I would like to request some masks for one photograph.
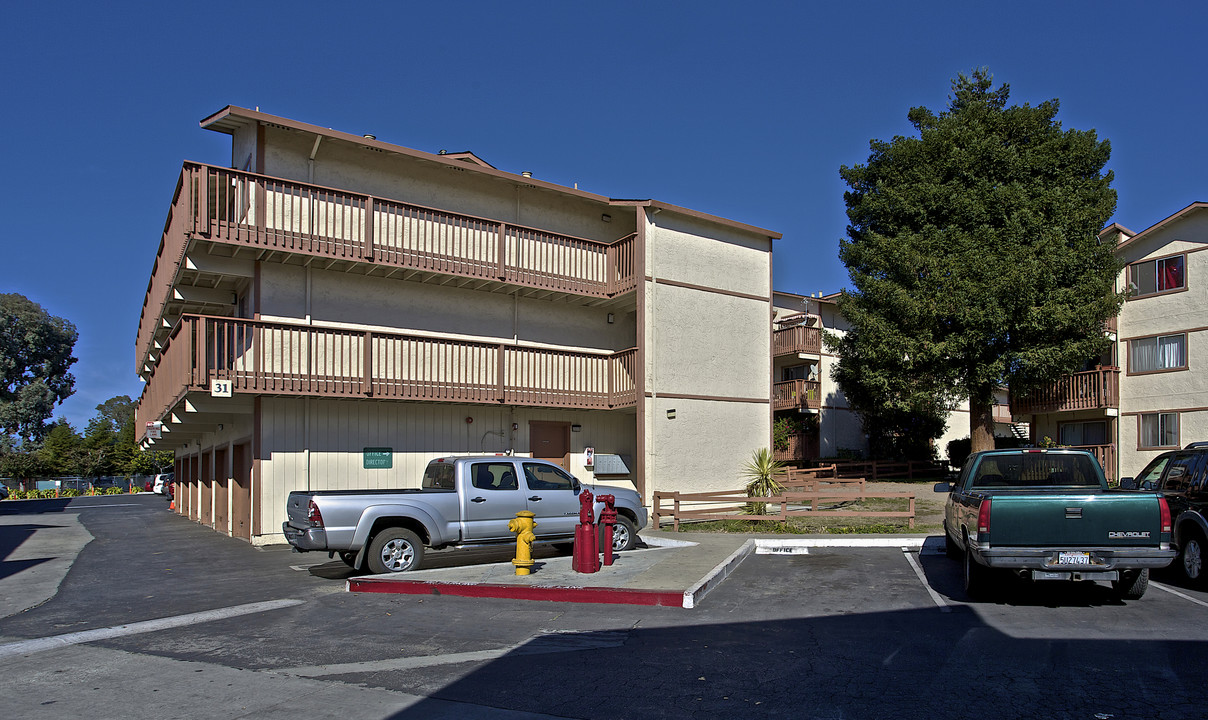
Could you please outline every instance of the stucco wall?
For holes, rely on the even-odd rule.
[[[647,274],[656,278],[768,298],[770,293],[771,238],[750,234],[695,218],[663,211],[651,216],[647,231]],[[764,322],[769,319],[766,308]]]
[[[1186,290],[1130,299],[1124,303],[1118,321],[1118,361],[1122,369],[1118,448],[1120,476],[1133,476],[1162,450],[1139,450],[1139,415],[1144,413],[1179,412],[1179,446],[1208,438],[1208,373],[1203,368],[1208,354],[1208,252],[1202,252],[1208,242],[1208,210],[1198,209],[1133,241],[1117,252],[1120,259],[1127,264],[1186,252],[1185,275]],[[1129,339],[1175,333],[1186,333],[1187,370],[1141,374],[1129,374]],[[1120,276],[1118,285],[1122,289],[1128,285],[1129,273],[1127,266]]]
[[[647,426],[647,504],[651,499],[651,490],[693,492],[737,489],[744,485],[740,472],[742,465],[750,459],[754,449],[769,447],[770,429],[769,410],[766,404],[665,398],[646,398]],[[667,410],[676,410],[674,419],[667,418]]]
[[[486,176],[473,170],[474,165],[458,163],[452,166],[354,146],[325,138],[320,144],[313,166],[313,183],[410,203],[538,228],[609,243],[631,234],[635,226],[634,211],[531,186],[521,179],[513,180]],[[306,182],[311,171],[308,161],[315,136],[267,127],[265,134],[266,174]],[[601,218],[605,213],[611,217],[607,223]]]
[[[617,453],[633,458],[636,438],[633,413],[532,409],[483,406],[280,398],[266,398],[262,401],[261,526],[266,541],[283,542],[279,529],[284,519],[285,498],[293,490],[414,488],[420,485],[423,469],[431,459],[450,454],[496,453],[514,449],[518,455],[530,453],[528,424],[531,419],[581,424],[581,432],[571,432],[571,472],[585,482],[594,482],[594,476],[582,467],[582,451],[589,444],[599,453]],[[363,469],[363,449],[367,447],[390,447],[393,451],[392,469]]]
[[[313,322],[322,325],[441,334],[492,342],[518,342],[607,351],[623,350],[636,346],[635,312],[545,300],[541,300],[428,284],[310,269],[310,314]],[[265,263],[261,275],[261,319],[291,322],[305,321],[307,313],[307,270],[300,267]],[[614,322],[607,322],[611,312]]]

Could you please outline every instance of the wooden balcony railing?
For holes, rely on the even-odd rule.
[[[348,330],[186,314],[175,327],[138,403],[137,416],[139,427],[162,418],[188,391],[208,391],[213,379],[230,380],[234,393],[482,403],[571,408],[611,409],[636,405],[636,349],[600,355],[493,343],[470,342],[373,331]]]
[[[773,354],[777,356],[802,353],[808,353],[817,354],[821,352],[821,331],[818,327],[795,326],[773,330]]]
[[[1106,477],[1108,481],[1113,483],[1117,480],[1116,475],[1116,449],[1114,445],[1106,445],[1070,446],[1071,449],[1084,450],[1093,454],[1099,462],[1103,469]]]
[[[137,347],[141,363],[186,246],[186,233],[215,242],[512,283],[523,286],[596,297],[613,297],[637,288],[634,236],[607,243],[346,191],[195,163],[185,163],[176,189],[144,305]]]
[[[1018,415],[1114,408],[1119,408],[1119,383],[1120,369],[1116,367],[1106,367],[1096,370],[1076,373],[1065,376],[1045,387],[1034,390],[1022,397],[1011,392],[1010,408],[1013,415]]]
[[[773,410],[814,409],[820,409],[820,383],[816,381],[798,380],[773,383]]]

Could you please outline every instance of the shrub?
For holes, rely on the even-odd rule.
[[[61,497],[77,497],[81,494],[79,490],[74,488],[70,488],[63,490],[60,494]]]
[[[772,453],[766,448],[761,448],[753,452],[752,459],[743,466],[741,474],[747,480],[746,489],[748,497],[772,497],[783,491],[779,478],[785,474],[785,464],[773,459]],[[753,502],[744,504],[742,511],[744,514],[763,515],[766,509],[766,503]]]
[[[125,494],[124,488],[114,486],[109,488],[105,489],[104,494],[107,495],[116,495]]]

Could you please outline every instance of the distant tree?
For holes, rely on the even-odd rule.
[[[10,447],[0,453],[0,476],[15,479],[19,481],[20,488],[24,490],[33,489],[33,479],[46,474],[41,458],[36,448],[26,446],[18,447]]]
[[[46,435],[38,452],[45,473],[54,476],[72,476],[81,474],[82,440],[76,431],[64,420],[59,420],[52,425],[50,430]]]
[[[1004,382],[1024,392],[1073,371],[1106,348],[1101,323],[1118,312],[1122,297],[1113,291],[1118,265],[1112,247],[1099,245],[1096,236],[1115,210],[1111,171],[1103,172],[1111,147],[1093,131],[1064,130],[1057,119],[1058,101],[1008,106],[1009,86],[994,87],[989,71],[981,69],[954,79],[948,109],[938,115],[923,107],[912,108],[907,115],[919,136],[872,142],[868,164],[841,168],[840,175],[851,189],[844,194],[850,225],[839,249],[854,288],[841,296],[838,306],[852,328],[845,336],[828,340],[840,355],[839,384],[867,425],[880,423],[892,433],[939,433],[938,418],[961,399],[970,402],[973,451],[993,448],[993,391]]]
[[[42,438],[49,428],[47,424],[55,406],[74,392],[74,377],[67,371],[76,361],[72,354],[78,334],[72,323],[48,313],[39,305],[18,294],[0,294],[0,432],[28,440]]]

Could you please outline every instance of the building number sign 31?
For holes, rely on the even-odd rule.
[[[229,380],[225,380],[213,379],[211,383],[211,397],[232,397],[232,382]]]

